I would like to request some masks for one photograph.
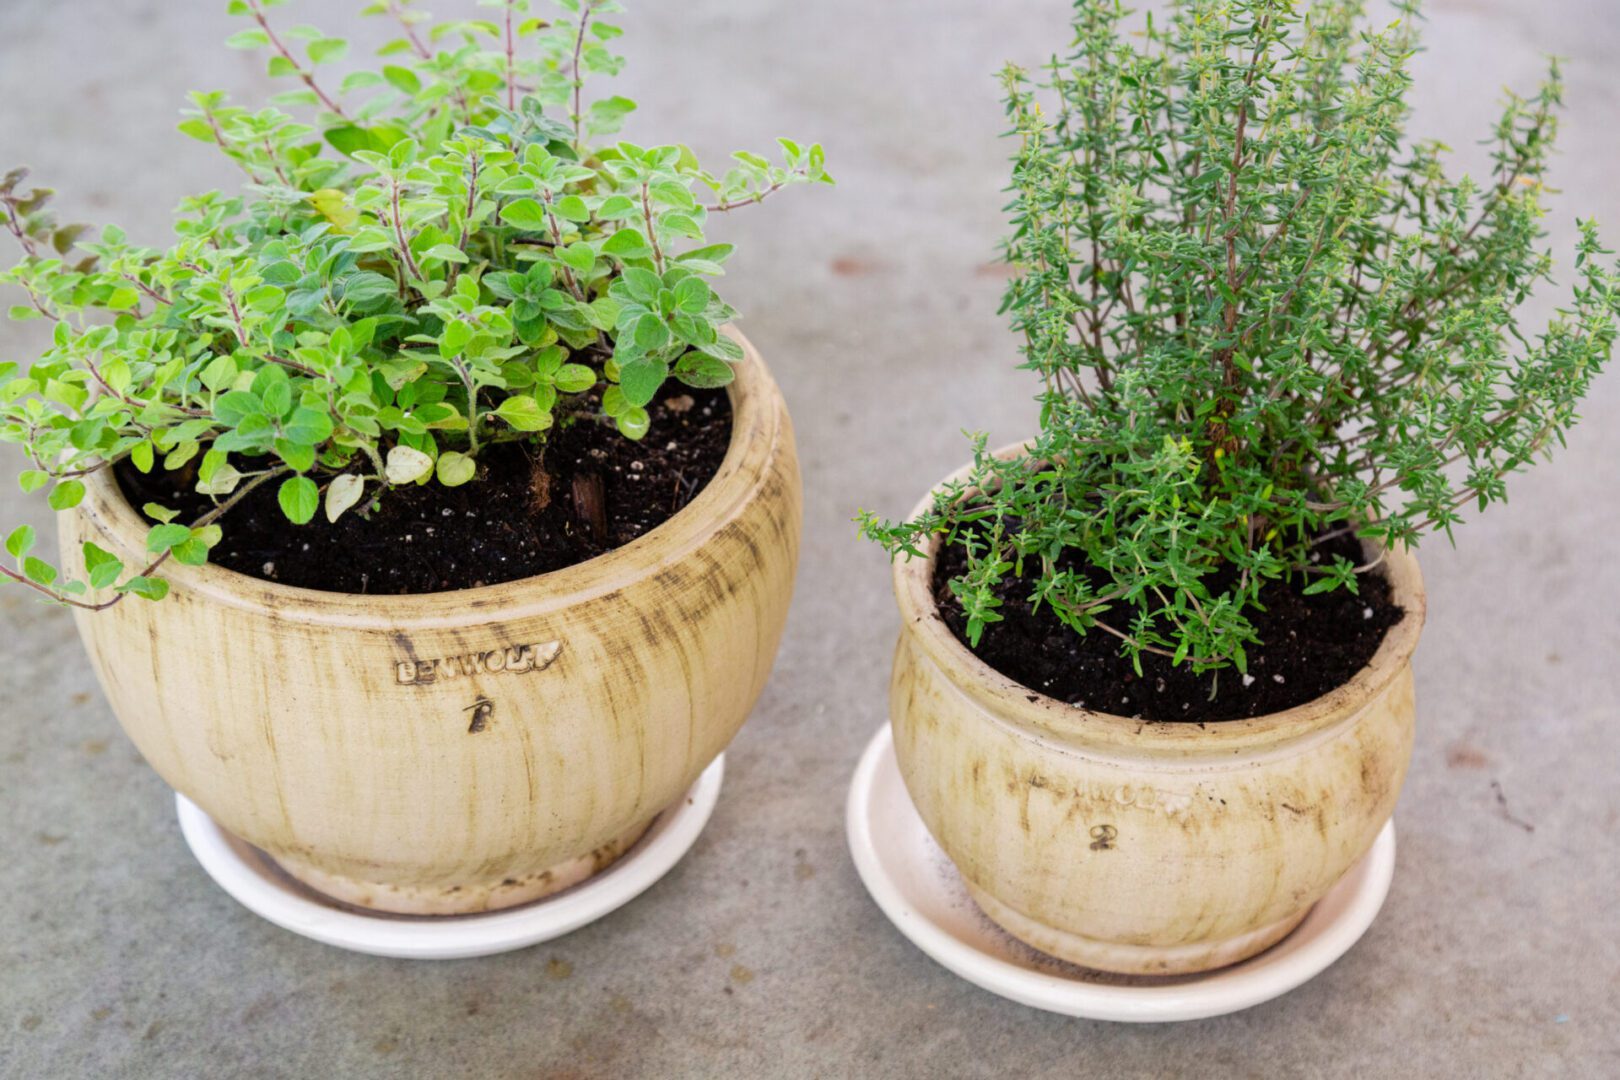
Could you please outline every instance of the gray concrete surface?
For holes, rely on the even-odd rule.
[[[0,589],[0,1077],[565,1076],[569,1077],[1620,1076],[1620,567],[1620,371],[1600,383],[1572,445],[1498,510],[1424,555],[1433,611],[1418,659],[1421,734],[1399,813],[1400,867],[1384,914],[1350,955],[1301,991],[1240,1015],[1181,1026],[1136,1028],[1058,1019],[998,999],[954,978],[904,941],[863,892],[843,847],[842,798],[858,752],[881,721],[894,618],[882,555],[856,540],[847,519],[861,505],[897,514],[966,455],[962,427],[1013,439],[1031,425],[1030,392],[995,311],[1004,152],[992,73],[1004,57],[1034,60],[1062,42],[1062,0],[697,0],[642,3],[630,15],[628,91],[645,101],[632,133],[685,139],[711,155],[787,133],[824,138],[841,188],[793,195],[727,224],[743,247],[729,289],[788,391],[803,449],[809,515],[799,593],[772,684],[733,749],[722,803],[700,844],[671,876],[614,916],[551,945],[494,959],[429,965],[348,956],[277,930],[234,904],[193,863],[176,829],[169,793],[124,740],[85,667],[68,617]],[[186,88],[223,86],[250,98],[263,89],[257,65],[215,46],[229,23],[214,0],[8,0],[0,6],[0,165],[26,159],[61,189],[74,216],[120,221],[155,242],[183,191],[232,182],[231,170],[170,128]],[[1619,244],[1620,10],[1607,0],[1446,0],[1435,5],[1418,87],[1418,131],[1443,137],[1474,162],[1501,84],[1533,82],[1545,52],[1567,55],[1570,100],[1552,239],[1567,252],[1576,212],[1603,217]],[[15,495],[11,452],[0,454],[0,520],[50,526],[42,506]],[[291,13],[347,30],[357,5],[301,2]],[[0,356],[26,355],[35,337],[0,329]]]

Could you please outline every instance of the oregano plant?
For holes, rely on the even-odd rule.
[[[968,478],[945,488],[917,520],[895,524],[862,514],[863,531],[895,553],[916,556],[930,536],[963,549],[967,570],[949,585],[963,609],[971,645],[999,619],[1006,582],[1027,581],[1029,604],[1078,632],[1111,634],[1140,671],[1144,652],[1202,671],[1246,667],[1262,587],[1281,580],[1306,593],[1356,588],[1382,556],[1323,558],[1323,545],[1349,533],[1373,542],[1369,553],[1454,529],[1464,509],[1506,499],[1506,479],[1561,442],[1615,341],[1617,275],[1592,221],[1580,222],[1573,293],[1541,331],[1523,325],[1518,309],[1554,267],[1541,243],[1547,182],[1563,89],[1556,63],[1534,96],[1510,95],[1489,139],[1494,165],[1484,180],[1448,175],[1441,143],[1406,138],[1419,3],[1400,1],[1394,24],[1374,27],[1360,0],[1180,0],[1163,16],[1132,23],[1119,0],[1076,0],[1073,50],[1035,73],[1008,66],[1002,77],[1015,152],[1007,259],[1016,270],[1003,304],[1040,388],[1040,432],[1021,453],[998,459],[978,437]]]
[[[22,168],[0,179],[0,216],[22,255],[0,280],[21,293],[10,318],[53,323],[49,348],[34,363],[0,362],[0,439],[21,447],[31,463],[20,484],[65,511],[84,498],[86,476],[122,463],[141,471],[190,469],[215,508],[194,521],[149,504],[148,563],[133,567],[86,543],[81,567],[58,567],[36,554],[32,529],[12,530],[0,574],[62,604],[100,610],[130,595],[162,598],[164,562],[205,563],[232,507],[260,485],[276,484],[280,507],[294,524],[364,510],[403,485],[475,483],[481,450],[521,439],[543,452],[549,432],[573,423],[611,423],[629,440],[647,434],[649,404],[670,379],[698,389],[726,386],[743,351],[720,330],[736,314],[712,287],[733,247],[705,239],[708,217],[757,203],[791,184],[830,183],[821,147],[780,139],[780,162],[743,151],[723,173],[707,172],[685,145],[642,146],[615,138],[634,102],[586,92],[591,78],[619,73],[615,0],[559,0],[545,18],[526,0],[479,0],[488,17],[436,22],[404,0],[372,2],[363,12],[398,24],[377,69],[328,78],[349,45],[308,26],[278,27],[270,15],[285,0],[229,0],[244,26],[227,44],[260,53],[290,88],[260,110],[231,104],[221,92],[195,93],[179,130],[230,157],[245,177],[241,194],[204,193],[181,203],[172,247],[143,247],[119,229],[56,224],[48,190],[26,187]]]

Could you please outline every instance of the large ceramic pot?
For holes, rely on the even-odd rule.
[[[735,416],[731,445],[718,473],[696,499],[660,528],[614,552],[568,569],[508,584],[430,595],[375,597],[292,589],[215,567],[165,566],[172,593],[162,602],[128,601],[100,614],[79,613],[79,631],[115,714],[140,751],[165,780],[234,834],[265,851],[293,876],[324,893],[360,906],[408,914],[487,911],[530,901],[580,881],[623,853],[726,747],[754,705],[771,668],[789,605],[801,532],[801,487],[791,421],[777,387],[756,352],[739,336],[747,353],[730,392]],[[64,556],[72,560],[89,539],[133,565],[142,564],[147,526],[103,471],[79,509],[61,516]]]
[[[929,830],[961,872],[973,897],[994,922],[1037,949],[1090,968],[1130,974],[1188,973],[1214,969],[1252,956],[1284,937],[1369,848],[1392,813],[1409,763],[1415,720],[1411,660],[1425,616],[1425,599],[1418,563],[1407,552],[1388,552],[1384,565],[1404,617],[1388,634],[1369,664],[1336,690],[1301,707],[1253,719],[1200,725],[1155,723],[1089,711],[1041,695],[988,667],[954,636],[940,616],[931,590],[937,544],[923,558],[896,562],[893,581],[903,621],[890,690],[896,755],[909,793]]]

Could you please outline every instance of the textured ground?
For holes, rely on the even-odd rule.
[[[1172,1076],[1620,1076],[1620,561],[1620,372],[1601,384],[1569,449],[1492,515],[1425,553],[1432,614],[1417,662],[1421,720],[1413,771],[1399,810],[1400,865],[1385,913],[1348,957],[1296,994],[1236,1016],[1175,1027],[1132,1028],[1060,1019],[1001,1001],[960,981],[911,948],[864,894],[843,848],[842,795],[858,752],[881,720],[894,617],[883,556],[855,539],[847,518],[860,505],[898,514],[967,455],[960,428],[987,429],[1008,442],[1029,430],[1031,386],[1013,369],[1011,342],[994,313],[1000,281],[988,264],[999,229],[1004,150],[992,73],[1004,57],[1035,60],[1061,41],[1062,0],[817,0],[642,0],[631,13],[629,92],[646,103],[632,133],[684,139],[711,155],[787,133],[824,138],[842,188],[791,196],[729,225],[744,247],[729,289],[790,397],[804,455],[809,511],[800,592],[772,684],[734,747],[720,808],[693,854],[659,886],[612,917],[550,946],[490,960],[424,966],[344,955],[259,922],[208,881],[183,847],[167,790],[124,741],[81,658],[68,617],[0,590],[0,822],[0,1076]],[[0,163],[30,161],[79,217],[116,220],[155,242],[182,192],[232,182],[224,165],[170,129],[183,90],[217,85],[250,96],[262,88],[256,65],[215,45],[229,31],[222,1],[8,0],[0,6]],[[1576,211],[1605,218],[1620,241],[1618,11],[1608,0],[1437,1],[1420,78],[1418,128],[1476,156],[1501,83],[1530,84],[1546,51],[1569,56],[1569,109],[1552,237],[1567,252]],[[338,30],[352,6],[300,0],[294,11]],[[0,520],[49,521],[5,483]],[[5,327],[0,354],[15,359],[34,339]]]

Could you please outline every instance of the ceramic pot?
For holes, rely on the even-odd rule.
[[[1392,813],[1409,763],[1415,722],[1411,659],[1424,621],[1425,599],[1418,562],[1407,552],[1390,552],[1384,562],[1396,601],[1406,612],[1365,667],[1338,689],[1308,704],[1259,718],[1202,725],[1154,723],[1094,712],[1043,696],[993,670],[956,639],[939,614],[931,592],[937,540],[922,558],[895,562],[894,584],[902,619],[890,696],[896,754],[909,793],[932,835],[957,866],[977,903],[1002,928],[1043,952],[1104,972],[1158,975],[1212,970],[1253,956],[1284,937],[1369,848]]]
[[[444,914],[486,911],[531,901],[581,881],[621,855],[727,746],[754,705],[771,668],[789,605],[800,540],[802,495],[792,426],[781,395],[755,350],[737,334],[747,353],[732,389],[734,435],[718,473],[696,499],[661,527],[616,551],[571,568],[511,583],[439,594],[373,597],[289,588],[215,567],[164,566],[172,591],[161,603],[129,600],[99,614],[78,613],[78,628],[105,693],[128,735],[159,774],[230,832],[263,850],[297,879],[344,902],[395,913]],[[147,526],[103,471],[78,509],[61,515],[64,556],[75,566],[85,539],[141,566]]]

